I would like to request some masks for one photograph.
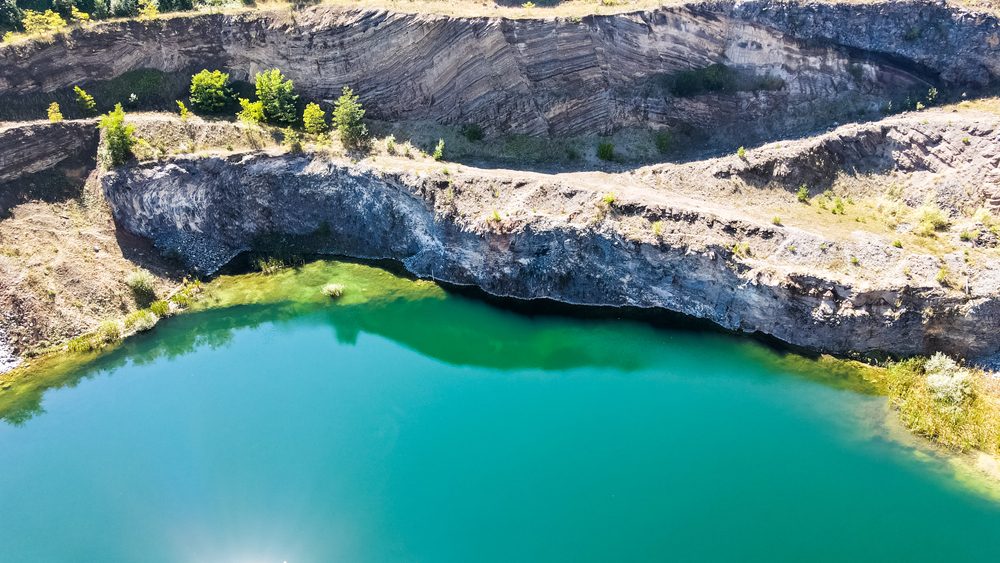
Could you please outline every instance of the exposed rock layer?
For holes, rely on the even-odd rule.
[[[986,86],[1000,77],[1000,29],[996,17],[923,1],[844,5],[768,2],[709,2],[628,14],[567,19],[514,20],[348,11],[323,6],[296,12],[259,12],[116,22],[74,31],[53,41],[0,47],[0,95],[50,92],[88,81],[112,79],[130,70],[150,68],[179,73],[218,65],[242,80],[265,68],[280,67],[306,97],[330,100],[347,84],[359,91],[372,117],[481,124],[487,128],[534,134],[595,133],[635,124],[676,126],[748,140],[756,136],[784,135],[858,117],[912,91],[926,92],[930,85],[960,88]],[[744,91],[679,97],[660,84],[682,70],[704,67],[713,63],[725,63],[738,72]]]
[[[400,260],[412,273],[458,284],[471,284],[497,295],[527,298],[544,297],[577,304],[666,308],[709,320],[730,329],[769,334],[790,343],[830,352],[885,352],[913,354],[942,350],[967,356],[986,355],[1000,349],[1000,271],[992,264],[980,265],[963,291],[950,290],[933,281],[940,258],[892,249],[887,241],[857,236],[831,242],[816,233],[758,222],[715,202],[694,200],[657,189],[643,175],[615,178],[467,170],[452,176],[423,175],[401,170],[388,172],[317,157],[246,154],[226,158],[180,159],[119,170],[104,177],[105,192],[120,225],[152,240],[162,249],[183,257],[195,269],[210,273],[243,250],[266,247],[269,238],[293,236],[301,250]],[[886,169],[918,168],[946,160],[958,150],[945,141],[963,132],[948,133],[907,153],[892,150],[901,137],[927,136],[933,125],[899,119],[883,124],[856,126],[796,146],[779,157],[765,149],[742,164],[734,157],[688,166],[692,178],[705,169],[767,177],[767,181],[794,178],[813,163],[830,173],[877,164]],[[852,257],[877,265],[874,278],[823,269],[822,263]],[[970,180],[980,179],[992,169],[969,155],[953,158]],[[975,142],[994,142],[995,124]],[[753,247],[755,257],[741,256],[736,244]],[[618,192],[615,201],[601,203],[609,188]],[[945,258],[961,269],[961,254]],[[664,171],[648,171],[654,179]]]

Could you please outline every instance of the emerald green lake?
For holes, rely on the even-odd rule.
[[[797,366],[754,342],[720,334],[653,327],[636,322],[518,314],[363,266],[330,264],[302,270],[253,298],[235,281],[209,303],[218,307],[171,318],[113,351],[73,368],[37,402],[28,397],[0,423],[0,561],[196,562],[567,561],[929,561],[1000,561],[1000,504],[957,480],[948,464],[885,437],[885,399],[865,393],[861,384]],[[339,303],[315,298],[322,283],[340,276],[349,291]]]

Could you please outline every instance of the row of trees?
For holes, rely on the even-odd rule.
[[[236,116],[246,122],[291,125],[299,123],[297,108],[298,96],[294,91],[294,84],[276,68],[255,75],[255,101],[244,98],[237,99],[242,109]],[[367,128],[363,121],[365,113],[358,96],[348,87],[344,87],[341,95],[335,103],[332,117],[333,127],[346,147],[350,149],[363,149],[369,141]],[[232,105],[233,93],[229,83],[229,75],[220,71],[203,70],[192,77],[189,101],[195,109],[208,113],[219,113]],[[119,102],[108,114],[101,116],[99,126],[105,132],[106,152],[103,157],[107,165],[114,166],[122,165],[132,158],[136,140],[133,126],[125,123],[125,112]],[[301,115],[301,124],[305,132],[319,136],[330,130],[325,111],[317,103],[307,103]],[[79,87],[74,87],[76,102],[85,113],[96,113],[96,103],[93,97]],[[56,123],[64,118],[58,103],[54,102],[47,109],[48,119]],[[300,146],[300,135],[290,128],[286,130],[286,139],[293,139],[293,143]],[[189,110],[182,101],[176,101],[183,120],[189,116]]]
[[[234,99],[238,102],[240,109],[236,116],[243,121],[253,123],[264,123],[289,126],[300,123],[307,134],[323,135],[329,130],[326,113],[318,103],[306,103],[300,115],[298,109],[299,97],[295,92],[294,83],[283,75],[278,68],[257,73],[254,78],[256,100],[235,96],[230,85],[230,76],[218,70],[210,71],[206,69],[194,75],[191,82],[189,101],[195,110],[208,113],[220,113],[232,106]],[[346,147],[353,149],[362,149],[368,140],[368,132],[363,120],[365,112],[359,98],[350,88],[345,86],[341,95],[335,103],[332,114],[333,127]]]
[[[25,31],[31,33],[32,19],[44,15],[51,26],[59,19],[64,27],[68,22],[106,19],[112,17],[135,17],[144,13],[184,11],[194,9],[193,0],[0,0],[0,30],[15,31]]]

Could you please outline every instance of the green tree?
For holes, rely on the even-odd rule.
[[[345,86],[342,91],[342,95],[336,100],[333,112],[333,124],[345,147],[356,149],[362,148],[367,142],[368,132],[363,120],[365,112],[358,97],[351,88]]]
[[[59,122],[63,120],[63,116],[61,112],[59,104],[57,102],[53,102],[48,106],[47,112],[48,118],[50,122]]]
[[[139,8],[137,0],[110,0],[110,10],[112,15],[116,17],[133,17],[137,16],[139,12]]]
[[[245,98],[240,98],[239,103],[242,109],[237,114],[237,118],[245,123],[258,124],[264,120],[264,114],[263,103],[259,101],[251,102]]]
[[[96,113],[96,103],[93,97],[81,88],[75,85],[73,89],[76,96],[76,101],[79,107],[84,111],[88,113]]]
[[[108,158],[112,166],[119,166],[126,163],[133,155],[132,148],[136,141],[134,134],[134,126],[125,123],[125,113],[120,102],[112,111],[101,117],[99,126],[104,132]]]
[[[15,0],[0,0],[0,29],[5,28],[15,28],[19,26],[23,17],[23,13],[17,5]]]
[[[157,0],[138,0],[139,14],[140,19],[156,19],[159,15],[159,10]]]
[[[294,92],[294,86],[292,80],[286,80],[279,69],[272,69],[255,75],[256,96],[263,105],[265,120],[269,122],[286,123],[292,123],[297,119],[296,104],[298,97]]]
[[[183,120],[187,120],[190,116],[190,112],[186,106],[182,101],[178,100],[177,99],[176,103],[178,107],[180,118]]]
[[[192,76],[189,99],[195,109],[207,112],[217,112],[223,109],[229,102],[231,98],[231,92],[229,88],[229,75],[218,70],[210,71],[206,69]]]
[[[59,14],[51,10],[47,10],[44,12],[39,12],[31,10],[25,10],[23,18],[21,23],[26,33],[31,35],[48,33],[58,31],[66,27],[67,23]]]
[[[309,103],[305,108],[303,114],[303,124],[304,128],[307,133],[316,134],[322,133],[327,130],[328,126],[326,120],[326,114],[317,103]]]

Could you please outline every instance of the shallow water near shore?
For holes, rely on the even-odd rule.
[[[360,264],[321,262],[269,276],[225,277],[212,283],[198,311],[175,318],[82,365],[62,366],[61,385],[2,405],[0,434],[0,559],[15,561],[695,561],[1000,561],[1000,504],[956,478],[950,464],[886,437],[884,398],[871,394],[863,383],[820,364],[777,354],[755,342],[721,334],[660,328],[622,320],[520,315]],[[341,301],[329,301],[318,289],[332,281],[348,287]]]

